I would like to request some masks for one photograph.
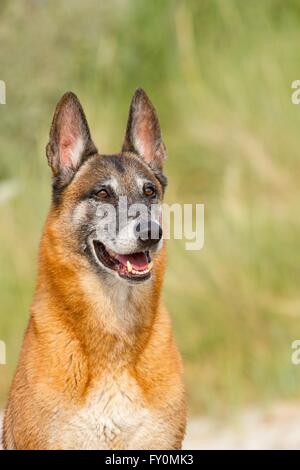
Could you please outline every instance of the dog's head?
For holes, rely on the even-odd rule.
[[[81,105],[74,93],[66,93],[57,105],[50,132],[50,140],[47,146],[47,158],[53,172],[53,207],[64,234],[64,238],[79,255],[89,262],[93,269],[106,278],[111,276],[132,283],[142,282],[151,278],[151,271],[155,257],[162,244],[161,211],[160,207],[166,184],[166,179],[162,172],[166,151],[161,136],[159,122],[154,108],[143,89],[138,89],[132,99],[124,142],[120,153],[112,155],[100,155],[92,140],[87,122]]]

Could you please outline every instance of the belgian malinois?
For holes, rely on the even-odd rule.
[[[4,420],[4,449],[180,449],[185,431],[186,411],[181,359],[174,343],[170,319],[161,299],[161,291],[165,267],[165,250],[162,234],[160,209],[166,184],[163,168],[166,152],[155,110],[143,89],[138,89],[132,99],[125,138],[121,152],[113,155],[100,155],[92,140],[83,110],[76,96],[69,91],[62,97],[55,111],[46,152],[53,174],[53,194],[51,208],[43,231],[39,253],[37,285],[19,362],[10,392]],[[128,213],[131,205],[141,205],[147,210],[141,218]],[[120,199],[127,200],[126,222],[119,223],[124,211],[120,209]]]

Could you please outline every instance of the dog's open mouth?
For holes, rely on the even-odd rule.
[[[117,272],[120,277],[130,280],[136,281],[140,281],[149,279],[151,275],[151,271],[153,264],[149,252],[147,251],[129,254],[119,254],[112,251],[105,247],[105,245],[98,241],[94,240],[93,242],[96,255],[99,261],[106,267]]]

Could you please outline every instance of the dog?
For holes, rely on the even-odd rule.
[[[161,225],[161,206],[166,185],[163,169],[166,153],[155,108],[143,90],[137,89],[132,99],[124,142],[120,154],[100,155],[93,141],[83,109],[76,95],[71,92],[64,94],[56,108],[46,149],[47,159],[53,173],[52,202],[40,243],[37,284],[20,357],[11,388],[5,413],[3,443],[5,449],[51,449],[181,449],[186,425],[186,404],[182,363],[173,338],[171,322],[161,298],[166,256]],[[128,207],[141,206],[145,209],[141,217],[129,213]],[[127,199],[128,209],[120,207],[120,199]]]

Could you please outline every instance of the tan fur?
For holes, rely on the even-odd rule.
[[[181,362],[173,340],[170,321],[160,297],[165,261],[165,251],[161,251],[155,262],[153,282],[130,289],[124,286],[124,293],[112,286],[111,291],[105,292],[97,276],[91,272],[87,261],[85,268],[73,252],[70,240],[65,240],[63,218],[52,208],[45,227],[40,249],[38,282],[21,356],[11,390],[5,416],[4,429],[4,447],[10,449],[110,448],[115,449],[137,448],[154,449],[180,449],[185,429],[185,403]],[[118,415],[118,411],[104,414],[114,400],[119,408],[125,402],[126,411],[124,420]],[[126,427],[126,416],[132,418],[132,426]],[[97,405],[102,413],[103,423],[97,413]],[[101,404],[103,389],[106,394]]]

